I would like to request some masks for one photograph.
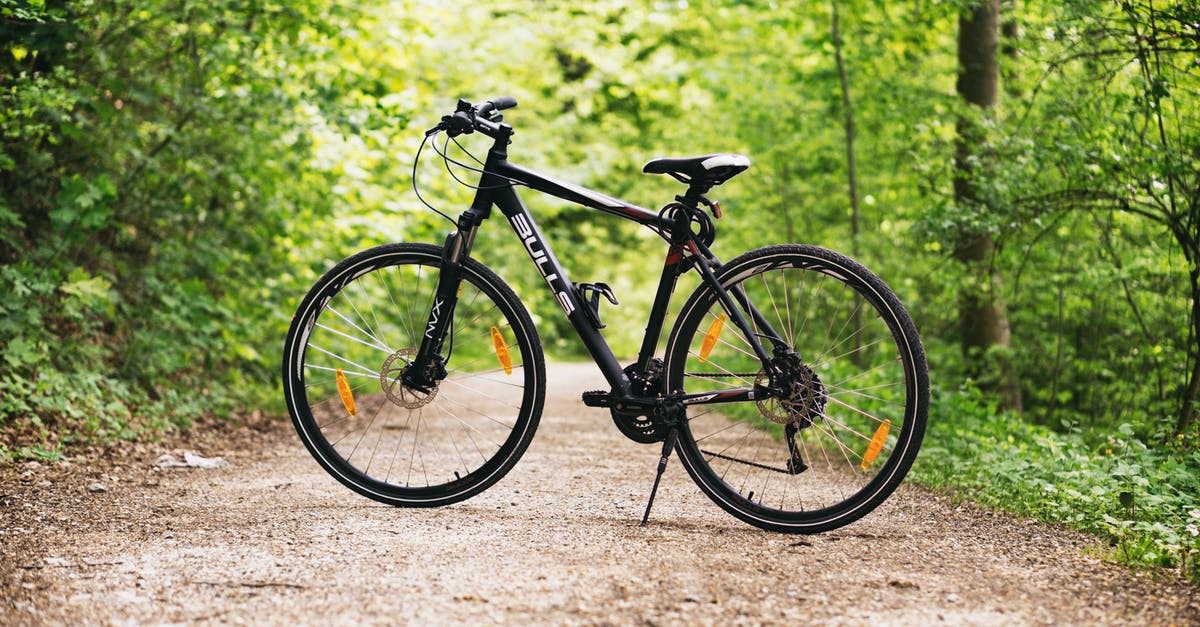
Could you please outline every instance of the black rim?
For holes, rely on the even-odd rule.
[[[927,379],[922,355],[912,322],[883,282],[853,261],[831,252],[799,245],[756,250],[730,262],[720,273],[724,286],[740,283],[758,307],[811,369],[813,394],[794,393],[789,405],[776,400],[689,408],[689,421],[681,436],[679,451],[690,474],[714,501],[743,520],[768,529],[814,532],[850,523],[878,505],[900,483],[916,455],[924,429]],[[758,365],[735,329],[721,333],[703,362],[704,338],[715,324],[720,307],[705,287],[685,305],[669,348],[671,385],[693,392],[766,384]],[[882,449],[871,459],[870,440],[882,432]],[[796,421],[798,434],[791,438],[787,421]],[[820,418],[800,421],[806,408]],[[806,470],[795,474],[797,456]]]
[[[299,309],[289,337],[285,368],[287,395],[296,428],[315,458],[338,480],[368,497],[395,504],[438,505],[465,498],[491,485],[510,469],[531,439],[540,409],[544,366],[532,327],[514,296],[473,263],[466,271],[450,347],[446,378],[428,394],[396,386],[395,379],[412,355],[429,310],[441,250],[434,247],[394,246],[377,249],[349,259],[324,277]],[[507,352],[509,372],[499,356]]]

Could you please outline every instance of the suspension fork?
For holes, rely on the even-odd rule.
[[[469,256],[478,227],[487,216],[487,212],[481,212],[472,207],[461,215],[458,222],[458,229],[448,235],[444,244],[437,285],[431,305],[431,309],[415,356],[402,375],[404,384],[426,393],[447,375],[443,354],[447,337],[451,334],[454,310],[457,304],[462,268]]]

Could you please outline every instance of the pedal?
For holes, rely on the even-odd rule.
[[[593,283],[576,283],[575,287],[579,294],[581,299],[587,306],[583,311],[598,330],[607,327],[602,322],[599,316],[599,301],[601,294],[614,306],[620,305],[612,289],[607,283],[601,282]]]
[[[582,399],[585,405],[591,407],[608,408],[612,406],[611,395],[610,391],[587,391],[582,394]]]

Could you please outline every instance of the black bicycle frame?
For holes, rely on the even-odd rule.
[[[469,255],[478,227],[489,217],[493,205],[503,213],[589,353],[609,383],[614,397],[635,405],[651,405],[656,399],[631,396],[631,383],[605,339],[584,311],[585,303],[532,216],[515,191],[515,183],[546,194],[639,223],[655,231],[670,243],[638,358],[638,372],[644,372],[654,356],[671,295],[681,275],[694,265],[717,295],[733,323],[740,328],[766,369],[770,367],[770,358],[743,312],[744,307],[778,347],[778,335],[740,289],[732,295],[722,288],[711,267],[721,262],[692,233],[690,219],[673,218],[577,185],[560,181],[507,162],[506,148],[512,128],[498,124],[494,144],[484,164],[477,191],[470,208],[458,217],[458,229],[447,236],[437,290],[421,345],[412,363],[415,373],[429,373],[426,378],[418,374],[407,381],[419,388],[435,385],[435,381],[446,375],[444,369],[430,368],[440,353],[456,305],[461,265]],[[772,391],[760,386],[712,393],[684,394],[673,399],[686,405],[752,400]]]

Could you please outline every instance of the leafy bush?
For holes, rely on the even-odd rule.
[[[1200,444],[1197,431],[1151,446],[1137,438],[1131,425],[1123,424],[1110,432],[1101,431],[1061,433],[994,410],[996,405],[974,389],[938,393],[925,443],[912,472],[914,480],[990,505],[1045,521],[1063,523],[1108,539],[1116,559],[1132,565],[1177,568],[1193,579],[1200,579]]]

